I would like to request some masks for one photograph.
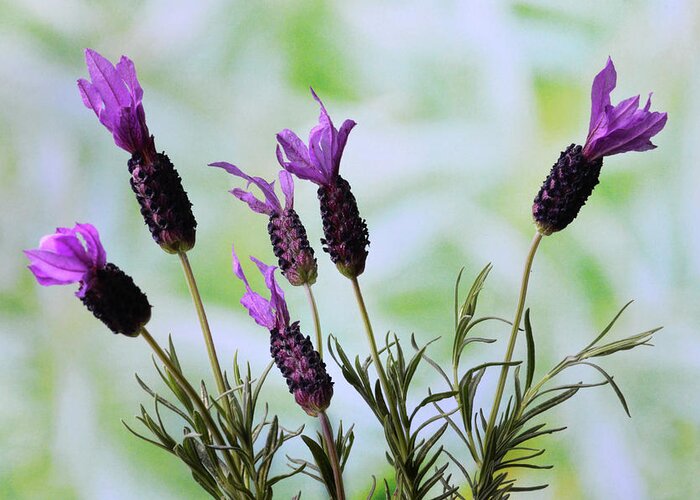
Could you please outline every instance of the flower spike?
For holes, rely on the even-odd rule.
[[[325,251],[330,254],[331,259],[342,274],[349,278],[354,278],[363,273],[368,252],[369,238],[365,220],[360,216],[356,200],[347,181],[339,175],[340,163],[349,134],[356,124],[353,120],[345,120],[340,129],[336,129],[322,102],[312,88],[311,94],[320,106],[319,124],[310,130],[308,148],[295,133],[288,129],[282,130],[278,135],[277,159],[284,169],[302,179],[309,180],[317,184],[325,238],[322,241]]]
[[[54,234],[45,236],[40,240],[39,248],[24,251],[30,262],[29,268],[41,286],[64,285],[78,282],[80,286],[76,294],[91,312],[115,333],[119,333],[129,336],[138,336],[140,329],[150,320],[151,308],[146,297],[128,276],[116,266],[106,261],[106,253],[100,241],[98,231],[90,224],[77,224],[72,228],[58,228]]]
[[[237,198],[246,203],[255,212],[269,215],[268,231],[275,256],[276,256],[282,273],[292,285],[297,286],[314,284],[317,277],[317,264],[313,249],[309,243],[305,228],[294,208],[294,188],[291,174],[283,169],[279,173],[280,185],[285,198],[284,208],[274,190],[274,182],[269,182],[259,177],[253,177],[246,174],[236,166],[226,162],[217,162],[211,164],[247,181],[247,189],[252,184],[258,187],[263,194],[264,200],[257,198],[252,192],[237,188],[229,191]]]
[[[155,241],[168,253],[186,252],[195,245],[196,221],[192,213],[190,201],[182,186],[181,179],[167,155],[156,152],[153,136],[149,133],[142,104],[143,91],[138,81],[133,62],[124,55],[116,66],[93,49],[86,49],[85,57],[91,80],[78,79],[78,87],[86,107],[93,110],[103,125],[111,132],[117,145],[132,154],[127,166],[131,175],[130,184],[140,206],[142,215]]]
[[[294,396],[295,400],[306,413],[312,416],[317,416],[329,406],[333,393],[333,383],[319,354],[314,348],[309,337],[302,334],[298,322],[290,323],[290,318],[283,292],[275,280],[274,273],[276,267],[268,265],[252,256],[251,259],[256,265],[263,276],[271,298],[266,299],[251,289],[234,249],[232,253],[234,274],[245,284],[246,291],[240,303],[248,310],[250,315],[257,323],[270,331],[271,354],[287,383],[289,390]]]
[[[587,139],[583,146],[572,144],[562,153],[544,182],[533,203],[533,217],[540,233],[548,235],[563,229],[573,221],[597,184],[604,157],[631,151],[646,151],[656,147],[650,139],[663,129],[667,120],[667,113],[649,111],[651,103],[650,96],[644,108],[639,109],[639,96],[631,97],[613,106],[610,99],[610,94],[616,85],[617,75],[612,61],[609,57],[606,66],[594,78],[591,94],[591,114]]]

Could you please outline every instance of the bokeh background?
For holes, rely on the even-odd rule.
[[[620,76],[613,100],[654,90],[653,109],[669,111],[668,127],[654,140],[659,149],[607,158],[597,190],[573,225],[544,241],[535,263],[529,299],[542,368],[585,346],[628,299],[637,299],[614,330],[619,337],[664,324],[653,348],[643,348],[603,362],[627,394],[633,418],[628,420],[609,387],[582,393],[547,418],[570,429],[543,442],[553,471],[523,473],[527,483],[550,481],[550,488],[526,498],[685,499],[700,495],[699,300],[700,264],[698,137],[700,133],[700,4],[693,0],[432,2],[410,1],[168,1],[4,0],[0,2],[0,227],[0,498],[204,498],[180,461],[128,435],[119,419],[133,423],[140,404],[151,405],[134,380],[134,371],[161,390],[144,341],[113,336],[87,313],[68,287],[45,289],[35,284],[21,252],[57,226],[88,220],[99,228],[110,259],[132,275],[155,305],[151,329],[161,341],[171,332],[189,374],[210,380],[205,350],[177,259],[161,252],[146,231],[128,184],[127,156],[82,104],[74,81],[86,75],[82,49],[92,47],[114,61],[123,53],[134,59],[145,93],[144,108],[158,148],[166,150],[180,171],[199,222],[198,243],[191,255],[224,365],[229,366],[235,349],[258,372],[268,361],[267,336],[237,304],[243,290],[230,273],[230,248],[271,261],[265,218],[252,213],[226,192],[240,182],[205,164],[223,159],[264,177],[276,175],[275,133],[288,126],[304,137],[319,115],[307,89],[313,84],[337,123],[349,116],[357,121],[342,164],[370,228],[372,244],[363,286],[377,332],[394,331],[407,341],[413,331],[422,342],[442,335],[431,352],[437,359],[449,360],[452,285],[461,266],[470,279],[489,261],[495,265],[480,302],[481,313],[512,316],[523,259],[533,231],[530,210],[533,196],[562,148],[586,139],[591,79],[612,55]],[[367,353],[350,286],[320,252],[320,232],[314,186],[298,183],[296,204],[319,254],[320,276],[316,290],[325,331],[339,336],[349,353]],[[331,415],[356,424],[357,440],[345,480],[354,498],[366,498],[372,475],[387,475],[381,429],[330,362],[337,387]],[[264,391],[288,428],[308,423],[274,370]],[[465,359],[474,363],[502,356],[508,329],[494,324],[481,333],[503,339],[494,346],[474,348]],[[276,488],[279,499],[304,489],[304,498],[321,498],[324,491],[305,478],[295,478]],[[301,290],[287,289],[291,310],[309,333],[313,325]],[[441,384],[428,370],[421,373],[416,396]],[[283,450],[291,456],[309,456],[298,441]],[[483,383],[484,395],[496,385],[493,376]],[[286,468],[283,452],[274,466]]]

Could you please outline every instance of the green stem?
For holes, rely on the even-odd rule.
[[[380,360],[376,343],[373,331],[357,277],[351,278],[355,295],[360,311],[364,323],[366,335],[370,346],[371,355],[382,387],[386,396],[389,400],[390,408],[394,409],[396,407],[392,392],[391,392],[383,365]]]
[[[314,326],[316,335],[316,348],[322,360],[323,356],[323,337],[321,328],[319,312],[317,306],[311,287],[308,283],[303,285],[311,308],[314,322]]]
[[[328,453],[334,477],[336,496],[336,500],[345,500],[345,494],[342,476],[342,473],[333,435],[331,424],[325,412],[320,412],[319,418],[325,442],[328,449]]]
[[[218,428],[212,419],[208,409],[205,405],[200,396],[178,369],[173,363],[170,358],[150,334],[146,328],[142,326],[140,333],[160,360],[165,366],[168,372],[174,377],[178,384],[187,394],[197,407],[204,421],[210,432],[214,442],[221,447],[227,446],[225,441]],[[225,459],[232,474],[237,474],[238,470],[235,466],[229,450],[222,450]]]
[[[220,395],[227,391],[221,367],[217,355],[214,343],[209,325],[201,298],[193,272],[186,253],[184,252],[178,252],[187,282],[195,307],[197,313],[207,349],[211,366]],[[227,396],[226,401],[229,401]]]
[[[518,302],[507,349],[499,379],[495,399],[491,411],[487,428],[485,432],[486,439],[488,439],[495,424],[496,418],[504,390],[509,367],[507,364],[511,362],[515,346],[520,323],[522,318],[531,270],[535,254],[543,235],[538,231],[534,236],[525,262]]]
[[[403,422],[398,414],[398,406],[388,383],[386,373],[379,357],[378,351],[373,331],[357,277],[351,278],[355,295],[365,327],[366,334],[370,347],[371,356],[379,378],[381,386],[387,400],[388,408],[394,422],[397,423]],[[396,432],[395,435],[399,449],[399,458],[403,461],[408,457],[409,453],[408,445],[410,438],[400,432]],[[397,485],[401,490],[402,479],[397,466]]]

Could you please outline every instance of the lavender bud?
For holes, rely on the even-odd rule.
[[[104,267],[94,271],[85,285],[85,291],[81,299],[85,306],[114,333],[134,337],[138,335],[141,328],[149,321],[151,314],[151,307],[146,296],[133,281],[132,279],[112,263],[107,263]]]
[[[317,262],[315,258],[313,249],[309,243],[306,231],[298,215],[294,209],[286,209],[281,212],[273,212],[269,219],[268,230],[274,253],[278,260],[279,266],[283,274],[293,286],[315,283],[317,276]]]
[[[128,167],[131,174],[130,184],[141,207],[141,212],[154,240],[168,253],[186,252],[195,245],[195,231],[197,224],[191,209],[191,204],[182,185],[181,179],[168,157],[163,153],[156,154],[152,161],[144,160],[139,152],[133,154],[128,163]]]
[[[582,146],[571,144],[559,157],[534,200],[532,211],[534,219],[540,233],[548,235],[563,229],[574,220],[597,184],[602,164],[602,158],[591,160],[586,159],[582,152]]]
[[[277,329],[271,330],[271,346],[270,350],[277,366],[286,380],[290,392],[304,411],[311,416],[317,416],[329,406],[333,393],[333,383],[326,371],[326,366],[313,346],[309,336],[304,337],[300,330],[298,322],[294,322],[283,330]]]
[[[321,240],[324,251],[330,254],[331,259],[342,274],[351,279],[357,277],[364,271],[365,263],[368,253],[367,246],[369,245],[368,230],[365,220],[360,216],[355,197],[352,193],[348,182],[338,174],[332,183],[319,186],[318,195],[325,238]]]

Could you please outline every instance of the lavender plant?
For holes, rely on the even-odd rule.
[[[223,370],[187,254],[195,245],[196,222],[180,178],[166,154],[157,152],[154,139],[146,125],[142,91],[132,61],[124,56],[116,66],[93,50],[85,51],[90,80],[77,81],[84,102],[112,134],[116,145],[132,154],[128,164],[130,184],[154,241],[167,253],[178,254],[199,320],[218,393],[211,395],[206,381],[193,381],[178,358],[172,336],[164,349],[147,330],[152,306],[130,277],[108,261],[96,228],[88,223],[59,229],[41,239],[38,248],[25,251],[31,271],[42,286],[80,284],[75,296],[114,333],[143,338],[155,356],[155,367],[167,393],[153,388],[137,375],[137,383],[152,400],[153,410],[141,406],[137,418],[144,430],[124,421],[129,432],[180,459],[189,469],[194,480],[214,498],[272,499],[278,483],[300,472],[324,484],[329,498],[343,500],[348,496],[343,475],[354,445],[354,432],[340,421],[334,434],[331,416],[333,394],[353,389],[367,405],[384,431],[387,461],[395,473],[382,481],[384,499],[505,499],[515,493],[542,489],[546,484],[522,485],[512,471],[519,468],[548,469],[538,460],[545,452],[536,438],[562,431],[566,427],[549,425],[542,417],[583,389],[609,385],[628,415],[630,410],[619,386],[600,359],[650,343],[658,327],[612,341],[606,339],[627,305],[587,344],[537,376],[536,335],[526,297],[534,256],[543,238],[564,229],[574,220],[597,184],[604,157],[626,152],[652,150],[651,138],[664,128],[668,115],[650,111],[650,100],[640,109],[638,95],[613,106],[609,97],[616,84],[616,72],[611,59],[593,81],[589,134],[583,146],[571,144],[559,157],[534,200],[532,211],[536,232],[527,255],[513,322],[493,315],[477,315],[477,303],[492,266],[488,264],[477,276],[463,299],[460,272],[455,286],[454,333],[450,339],[437,339],[421,345],[391,332],[378,344],[359,283],[368,256],[369,232],[348,182],[338,172],[349,133],[356,124],[349,119],[336,129],[321,99],[310,90],[320,109],[319,123],[310,131],[308,145],[288,128],[277,134],[277,159],[283,169],[278,175],[285,204],[275,193],[274,183],[247,174],[229,162],[210,163],[247,182],[246,189],[234,188],[232,194],[256,212],[267,215],[271,247],[282,274],[292,286],[305,288],[314,321],[315,343],[292,318],[273,266],[251,257],[262,276],[270,298],[253,291],[235,250],[232,255],[233,273],[246,287],[241,302],[255,322],[268,331],[271,362],[257,377],[234,356],[230,374]],[[293,176],[316,183],[324,236],[321,243],[340,273],[351,281],[370,354],[348,355],[337,335],[326,336],[330,353],[346,381],[332,381],[323,358],[324,335],[312,286],[319,278],[316,255],[294,205]],[[266,408],[264,383],[274,363],[300,409],[313,419],[307,425],[318,429],[308,436],[302,427],[291,432]],[[496,340],[475,335],[479,327],[490,320],[511,326],[503,360],[464,361],[474,346]],[[287,471],[274,475],[272,471],[278,453],[290,439],[302,439],[311,457],[287,457]],[[476,406],[476,395],[487,372],[495,367],[500,372],[490,412]],[[428,353],[436,342],[451,342],[451,370],[447,370]],[[419,370],[435,371],[446,386],[437,391],[416,383]],[[598,379],[558,382],[573,367],[589,367]],[[161,414],[168,411],[181,423],[177,437]],[[524,359],[516,359],[516,343],[521,331],[525,339]],[[378,483],[374,477],[368,498],[374,495]],[[262,200],[250,190],[252,184],[262,192]],[[508,382],[513,389],[502,408]]]

